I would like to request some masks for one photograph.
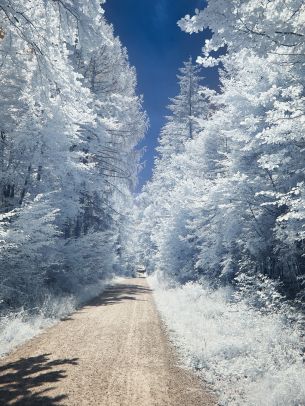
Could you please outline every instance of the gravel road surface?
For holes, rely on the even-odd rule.
[[[211,406],[217,404],[212,395],[203,388],[197,377],[177,366],[178,361],[170,345],[156,309],[151,291],[144,277],[122,280],[110,288],[106,292],[66,319],[53,326],[6,357],[0,360],[0,405],[35,405],[48,406],[52,405],[97,406]]]

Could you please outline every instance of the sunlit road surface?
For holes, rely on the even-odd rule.
[[[216,404],[211,394],[203,388],[197,377],[177,366],[177,359],[170,345],[154,303],[152,293],[144,277],[120,281],[80,310],[22,346],[8,356],[0,360],[0,405],[71,405],[80,406],[84,405],[127,406],[203,406]]]

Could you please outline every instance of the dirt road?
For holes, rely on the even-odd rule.
[[[75,313],[69,318],[46,330],[40,335],[19,348],[13,353],[0,361],[0,405],[37,405],[46,406],[55,405],[94,406],[98,405],[109,406],[195,406],[214,405],[213,397],[203,390],[197,378],[177,366],[177,360],[168,342],[153,301],[152,293],[144,278],[125,280],[110,288],[102,295]]]

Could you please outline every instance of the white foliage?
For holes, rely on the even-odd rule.
[[[17,312],[11,313],[0,317],[0,357],[8,353],[18,346],[29,340],[57,322],[61,319],[66,317],[73,313],[77,308],[91,299],[102,293],[109,282],[105,281],[98,281],[100,282],[85,286],[78,295],[57,297],[50,295],[45,299],[44,303],[40,305],[38,309],[22,309]]]
[[[24,306],[27,311],[45,302],[47,295],[80,295],[81,288],[109,277],[116,271],[119,254],[118,244],[128,220],[127,212],[131,204],[139,162],[139,153],[134,149],[146,130],[147,119],[142,107],[142,98],[136,94],[136,76],[134,68],[129,65],[127,52],[105,19],[101,1],[3,0],[0,4],[1,25],[0,30],[1,97],[0,106],[0,254],[0,313]]]
[[[193,137],[181,137],[182,132],[174,110],[160,136],[159,156],[156,160],[153,177],[137,200],[137,241],[142,250],[136,249],[136,255],[151,273],[158,269],[171,284],[162,288],[162,281],[151,282],[157,290],[156,300],[185,362],[196,370],[218,390],[222,405],[301,405],[305,403],[304,345],[302,312],[304,308],[305,289],[304,232],[305,224],[304,209],[305,133],[304,63],[305,39],[304,32],[305,8],[302,0],[231,0],[208,0],[204,10],[196,10],[194,17],[187,16],[178,23],[188,33],[210,29],[213,37],[205,42],[202,55],[197,61],[205,67],[219,66],[220,88],[218,92],[196,89],[201,96],[205,95],[205,106],[200,106],[196,122],[197,128]],[[185,110],[178,115],[184,117]]]
[[[157,306],[169,330],[172,340],[177,347],[184,364],[196,370],[216,391],[222,405],[285,406],[300,405],[305,402],[305,375],[303,353],[303,340],[296,324],[287,323],[288,314],[284,311],[262,313],[250,307],[245,301],[232,302],[232,291],[228,288],[213,290],[206,287],[204,283],[189,283],[183,286],[171,285],[156,273],[148,279],[151,285],[155,290],[154,294]]]

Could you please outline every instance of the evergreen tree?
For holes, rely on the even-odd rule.
[[[164,159],[170,158],[173,154],[177,154],[183,152],[186,141],[194,138],[200,129],[200,126],[197,120],[203,116],[206,111],[207,114],[206,105],[206,100],[203,93],[201,70],[200,66],[193,64],[191,57],[187,62],[184,62],[183,67],[179,69],[179,73],[177,76],[179,88],[179,94],[175,97],[171,99],[167,109],[172,113],[166,117],[167,122],[161,131],[159,143],[158,151]]]
[[[161,131],[158,150],[160,156],[156,159],[152,181],[147,184],[139,200],[139,205],[143,211],[143,217],[138,225],[141,244],[144,248],[142,262],[146,263],[151,270],[157,263],[159,268],[171,273],[181,280],[192,278],[194,255],[194,247],[187,242],[188,226],[191,216],[188,205],[193,196],[186,194],[191,191],[185,181],[190,163],[186,158],[185,152],[191,143],[199,138],[203,123],[211,113],[210,100],[212,93],[201,85],[200,69],[189,60],[185,63],[178,76],[178,81],[180,90],[178,95],[172,99],[169,108],[172,114],[166,118],[167,122]],[[185,189],[179,193],[181,187]]]

